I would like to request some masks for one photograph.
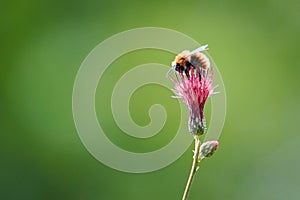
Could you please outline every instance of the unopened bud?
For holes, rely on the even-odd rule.
[[[207,157],[208,157],[212,156],[214,152],[215,152],[218,147],[219,143],[218,141],[209,141],[205,142],[200,146],[199,155],[198,159],[201,160]]]

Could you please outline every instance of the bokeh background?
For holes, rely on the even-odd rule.
[[[0,84],[0,199],[12,200],[19,199],[65,199],[79,200],[118,199],[180,199],[184,188],[191,164],[192,148],[173,164],[161,170],[144,174],[130,174],[117,171],[103,165],[91,156],[81,142],[75,128],[72,116],[72,89],[77,70],[85,57],[97,44],[114,34],[133,28],[151,26],[170,28],[188,35],[201,43],[210,43],[210,53],[222,74],[227,93],[227,117],[220,141],[221,145],[214,157],[203,162],[192,187],[190,199],[254,200],[259,199],[279,200],[284,199],[295,200],[300,198],[299,126],[300,100],[299,84],[300,70],[300,5],[299,1],[262,0],[244,1],[233,0],[193,1],[67,1],[49,0],[7,1],[0,2],[0,47],[1,51]],[[148,109],[154,103],[162,103],[170,116],[163,130],[153,138],[142,140],[131,138],[123,133],[111,118],[111,111],[108,103],[113,83],[125,72],[136,65],[151,62],[169,64],[174,55],[156,50],[142,50],[123,56],[108,69],[106,79],[101,80],[97,92],[97,112],[102,124],[109,132],[108,137],[116,144],[127,150],[138,152],[145,152],[163,147],[173,137],[178,121],[178,104],[170,98],[171,92],[154,85],[148,85],[139,89],[132,98],[130,108],[133,119],[140,125],[145,125],[149,122]]]

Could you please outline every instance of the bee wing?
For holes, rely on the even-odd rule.
[[[194,54],[198,52],[205,51],[203,50],[208,50],[208,44],[201,46],[198,48],[194,50],[189,53],[189,56]]]

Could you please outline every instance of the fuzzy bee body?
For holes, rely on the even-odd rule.
[[[207,70],[210,66],[210,62],[208,58],[205,54],[201,53],[197,52],[199,53],[196,53],[192,55],[191,54],[190,62],[196,69],[200,69],[201,68],[205,70]]]
[[[191,52],[187,50],[184,51],[176,56],[174,61],[172,63],[172,67],[176,72],[181,73],[179,74],[185,73],[186,76],[189,77],[189,73],[191,68],[193,68],[197,71],[196,72],[200,73],[204,70],[208,70],[206,69],[210,68],[210,62],[208,56],[201,52],[202,51],[207,50],[207,46],[209,45],[205,45],[198,48]]]

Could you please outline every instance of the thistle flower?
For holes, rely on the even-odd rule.
[[[204,158],[209,157],[215,152],[218,146],[218,141],[210,141],[204,142],[201,146],[201,141],[199,136],[204,134],[207,128],[204,113],[204,107],[207,100],[210,95],[215,94],[213,85],[212,87],[213,71],[208,56],[201,52],[207,50],[208,45],[204,45],[190,52],[186,50],[176,56],[174,61],[172,63],[172,67],[167,74],[176,86],[173,91],[176,95],[172,98],[180,98],[187,106],[190,112],[188,125],[189,131],[194,138],[195,142],[194,156],[190,173],[183,195],[182,200],[186,200],[195,174],[198,169],[198,165]],[[168,75],[172,70],[174,71],[176,78]]]
[[[175,98],[181,98],[188,107],[190,113],[188,126],[190,132],[193,136],[198,135],[203,135],[206,129],[206,122],[204,114],[204,107],[207,99],[210,95],[214,94],[214,87],[212,86],[213,70],[211,69],[200,69],[195,70],[192,66],[187,75],[178,72],[179,78],[175,79],[174,77],[170,76],[171,80],[174,82],[175,86],[174,92],[176,96],[172,96]]]

